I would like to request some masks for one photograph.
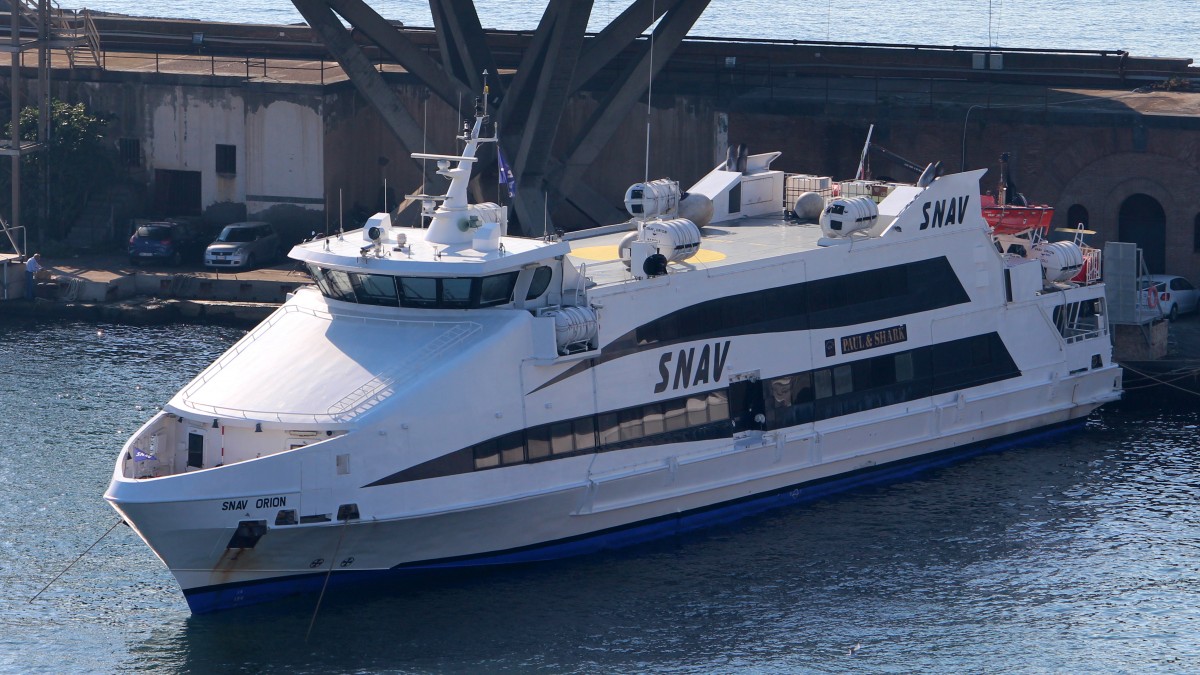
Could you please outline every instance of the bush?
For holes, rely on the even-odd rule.
[[[82,103],[70,104],[54,99],[50,106],[50,119],[46,147],[21,159],[21,223],[26,226],[30,243],[64,239],[72,224],[77,220],[91,195],[115,181],[115,152],[103,143],[106,120],[90,114]],[[35,106],[22,109],[20,120],[21,140],[31,142],[38,140],[38,110]],[[6,213],[11,213],[11,162],[0,162],[0,208]],[[6,126],[6,134],[11,138],[11,124]]]

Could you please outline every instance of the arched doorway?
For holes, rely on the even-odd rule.
[[[1082,204],[1074,204],[1068,208],[1067,216],[1066,227],[1071,228],[1075,228],[1081,224],[1086,229],[1090,225],[1088,210]]]
[[[1119,208],[1119,241],[1136,243],[1142,249],[1144,261],[1150,273],[1165,273],[1165,212],[1157,200],[1148,195],[1139,193],[1126,198]]]

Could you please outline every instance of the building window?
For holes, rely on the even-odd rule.
[[[142,158],[140,146],[140,140],[135,138],[119,138],[119,151],[121,165],[127,167],[138,167],[142,166]]]
[[[216,144],[216,172],[219,174],[236,174],[237,165],[236,156],[236,146],[230,145]]]

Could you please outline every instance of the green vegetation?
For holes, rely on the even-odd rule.
[[[82,103],[71,104],[54,99],[51,103],[46,148],[23,157],[21,161],[21,224],[26,225],[29,243],[43,246],[49,241],[62,241],[82,211],[90,196],[116,181],[115,153],[103,143],[106,122],[102,117],[90,114]],[[11,160],[0,160],[0,215],[11,221]],[[20,138],[26,142],[38,141],[38,110],[35,106],[22,109],[20,120]],[[5,136],[11,138],[11,124],[5,124]]]

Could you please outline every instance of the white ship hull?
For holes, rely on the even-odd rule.
[[[426,229],[393,228],[384,213],[359,232],[297,246],[291,255],[307,264],[318,288],[301,290],[169,401],[122,449],[106,497],[173,572],[195,612],[234,607],[305,589],[441,569],[553,559],[641,542],[876,481],[1078,423],[1096,407],[1119,397],[1122,371],[1112,363],[1102,284],[1069,281],[1081,264],[1078,247],[992,234],[979,211],[979,171],[896,188],[877,205],[866,197],[829,203],[820,228],[782,217],[783,174],[768,168],[776,154],[752,156],[713,171],[688,192],[705,198],[716,222],[703,229],[683,218],[652,218],[646,209],[679,204],[669,181],[631,188],[629,199],[643,219],[570,242],[503,237],[504,208],[465,202],[481,115],[461,157],[432,156],[452,183]]]
[[[121,490],[111,490],[109,498],[163,558],[177,579],[195,613],[224,609],[298,592],[318,590],[327,581],[357,583],[449,568],[520,563],[569,557],[666,537],[777,507],[805,502],[873,482],[891,480],[968,455],[1034,441],[1039,433],[1074,429],[1099,404],[1112,400],[1112,380],[1121,373],[1114,367],[1067,378],[1050,388],[1041,384],[995,394],[859,414],[872,420],[830,429],[798,428],[746,438],[734,444],[704,444],[675,448],[670,456],[598,475],[588,474],[589,456],[530,466],[530,482],[551,485],[548,489],[463,503],[431,513],[417,513],[385,520],[313,524],[277,530],[250,549],[225,548],[232,533],[224,506],[230,491],[217,489],[207,498],[195,493],[168,508],[162,501],[143,505],[120,502]],[[273,516],[272,498],[292,504],[305,500],[299,485],[262,483],[266,497],[251,497],[240,517]]]

